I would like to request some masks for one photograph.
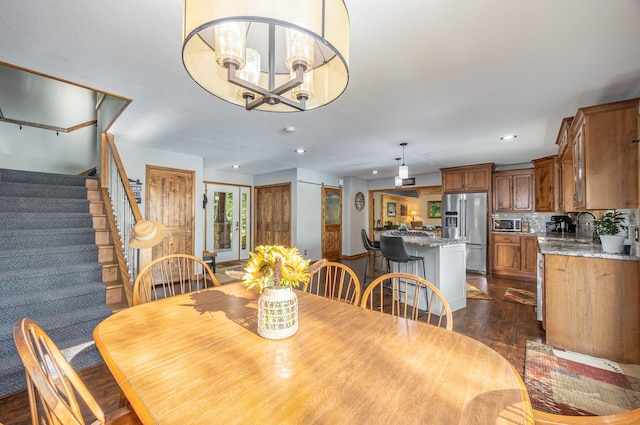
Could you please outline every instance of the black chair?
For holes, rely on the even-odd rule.
[[[372,281],[380,274],[376,274],[377,271],[382,272],[382,270],[376,269],[376,258],[379,253],[381,254],[380,243],[369,239],[365,229],[361,229],[361,233],[363,245],[367,253],[365,257],[365,261],[364,276],[362,283],[363,286],[366,286],[368,280]],[[373,275],[367,275],[369,268],[369,257],[373,251]]]
[[[397,270],[393,271],[399,273],[404,273],[417,276],[427,280],[424,258],[420,256],[412,256],[408,254],[403,238],[398,236],[386,236],[382,235],[380,239],[380,247],[383,255],[387,262],[387,273],[391,273],[391,263],[394,262],[398,264]],[[409,263],[418,261],[422,262],[423,273],[421,277],[416,273],[412,273],[409,269]],[[429,311],[429,296],[425,291],[426,301],[426,311]],[[388,287],[389,281],[382,285],[382,286],[388,289],[394,289]],[[401,264],[405,264],[404,271],[401,270]],[[399,298],[403,298],[401,294]]]
[[[391,272],[391,262],[399,263],[397,272],[402,272],[400,269],[400,264],[405,264],[405,273],[414,274],[409,272],[408,267],[408,263],[416,261],[421,261],[423,270],[422,278],[426,279],[426,270],[424,261],[424,257],[416,256],[412,256],[408,254],[402,237],[394,236],[381,236],[380,241],[380,248],[383,255],[387,262],[387,272]]]

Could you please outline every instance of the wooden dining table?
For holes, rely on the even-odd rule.
[[[447,424],[534,424],[531,406],[521,378],[508,361],[486,345],[456,332],[339,302],[296,290],[299,301],[299,330],[287,339],[271,340],[260,337],[257,332],[257,291],[235,283],[147,303],[118,312],[101,322],[94,331],[94,339],[107,365],[135,411],[145,424]]]

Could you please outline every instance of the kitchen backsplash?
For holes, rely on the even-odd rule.
[[[546,231],[546,223],[550,221],[552,216],[557,215],[566,215],[566,213],[559,212],[551,213],[493,213],[492,218],[520,218],[523,223],[528,221],[531,233],[540,233]],[[640,243],[635,240],[635,232],[639,225],[639,213],[638,209],[619,209],[619,211],[625,214],[626,218],[625,224],[628,226],[627,237],[625,241],[625,245],[630,245],[630,250],[632,255],[638,255],[640,252]],[[587,225],[582,228],[582,236],[587,237],[591,234],[591,230],[590,219],[580,220]]]

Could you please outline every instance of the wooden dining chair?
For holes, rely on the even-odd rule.
[[[93,424],[124,425],[142,424],[135,413],[127,407],[122,407],[112,412],[106,413],[100,407],[83,382],[52,340],[35,322],[28,318],[24,318],[15,324],[13,333],[15,344],[24,366],[32,421],[32,425],[38,425],[42,423],[58,425],[83,425],[87,423]],[[81,400],[96,421],[86,422],[77,399]]]
[[[171,254],[152,261],[138,273],[134,284],[133,295],[133,304],[136,305],[176,295],[199,290],[214,286],[220,286],[219,282],[207,264],[199,258],[188,254]]]
[[[601,416],[567,416],[549,413],[534,409],[533,413],[535,425],[632,425],[636,425],[640,424],[640,408],[634,410],[617,414]]]
[[[354,271],[344,264],[335,262],[326,262],[317,270],[311,276],[311,280],[302,287],[303,291],[311,293],[339,301],[355,305],[359,305],[361,294],[361,287],[357,276]]]
[[[362,296],[361,307],[391,314],[398,317],[402,317],[414,320],[423,320],[432,325],[443,326],[448,330],[453,330],[453,318],[451,309],[445,297],[431,282],[414,275],[403,273],[388,273],[376,278],[367,288]]]

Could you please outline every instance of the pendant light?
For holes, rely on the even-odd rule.
[[[403,185],[403,181],[401,177],[398,175],[396,175],[394,181],[395,188],[396,187],[400,187]],[[401,158],[395,158],[397,162],[398,166],[398,170],[399,168],[399,162]]]
[[[408,166],[405,165],[404,158],[404,148],[409,144],[407,142],[399,143],[401,147],[402,145],[403,153],[402,160],[403,162],[401,166],[399,166],[398,171],[398,176],[402,179],[407,179],[409,176]]]

